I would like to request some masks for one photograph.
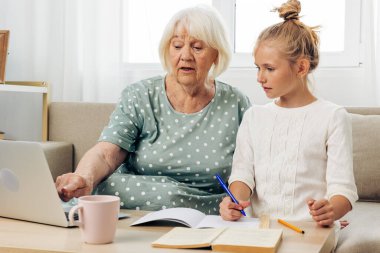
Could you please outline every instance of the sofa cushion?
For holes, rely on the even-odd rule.
[[[111,114],[115,107],[115,104],[107,103],[96,103],[74,102],[53,102],[49,104],[49,137],[49,141],[54,141],[72,143],[74,150],[74,167],[76,167],[82,157],[90,148],[96,144],[103,128],[107,126]]]
[[[61,142],[57,142],[50,141],[46,142],[41,142],[40,144],[42,147],[54,181],[55,181],[57,176],[67,173],[72,172],[73,168],[73,146],[71,143]]]
[[[344,220],[348,220],[350,224],[345,228],[340,231],[338,243],[336,248],[335,253],[362,253],[379,252],[380,246],[380,204],[376,203],[364,202],[355,203],[352,211],[342,218]]]
[[[353,164],[355,179],[358,190],[359,199],[364,200],[380,201],[380,115],[367,115],[351,114],[352,122],[353,146]]]

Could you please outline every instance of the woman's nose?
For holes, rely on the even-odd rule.
[[[181,55],[180,59],[184,61],[187,61],[192,60],[192,56],[191,49],[189,46],[184,46],[181,51]]]

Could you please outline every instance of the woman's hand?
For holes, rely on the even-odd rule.
[[[125,160],[128,154],[127,151],[114,144],[105,142],[99,142],[87,152],[80,161],[74,173],[64,174],[56,178],[56,188],[60,197],[64,201],[68,201],[72,198],[91,194],[95,186],[102,180],[112,174],[117,167]]]
[[[57,177],[55,184],[58,193],[60,197],[63,201],[68,201],[74,197],[78,197],[91,194],[93,189],[93,184],[90,179],[86,179],[83,177],[77,174],[73,173],[68,173]]]
[[[240,211],[249,206],[251,202],[247,201],[239,201],[239,204],[234,203],[231,199],[230,197],[225,197],[222,201],[219,206],[220,208],[219,212],[223,219],[229,221],[234,221],[239,219],[242,217],[242,213]]]
[[[319,225],[324,226],[329,226],[333,224],[335,220],[336,214],[335,216],[333,205],[327,199],[315,200],[312,199],[307,202],[309,208],[309,212],[312,217]]]

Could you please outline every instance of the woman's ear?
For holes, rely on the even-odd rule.
[[[297,76],[301,77],[305,77],[309,72],[310,66],[310,61],[308,59],[304,58],[301,58],[297,60]]]
[[[217,65],[219,60],[219,53],[217,50],[217,54],[213,63],[215,64],[213,65]]]

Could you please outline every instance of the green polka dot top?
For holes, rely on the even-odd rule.
[[[224,193],[214,176],[218,172],[226,181],[230,174],[233,154],[235,147],[236,134],[244,112],[250,105],[249,99],[236,89],[224,83],[216,81],[216,92],[214,97],[208,105],[199,112],[188,114],[176,112],[169,102],[165,90],[165,77],[158,76],[141,81],[126,87],[110,119],[109,125],[103,130],[99,140],[113,143],[130,152],[128,158],[122,166],[112,175],[98,186],[96,194],[116,194],[121,198],[121,208],[144,210],[157,210],[170,207],[191,207],[209,214],[218,214],[218,205]]]

